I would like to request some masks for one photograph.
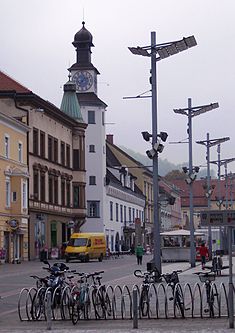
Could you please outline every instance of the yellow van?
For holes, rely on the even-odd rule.
[[[72,259],[78,259],[84,262],[88,262],[91,259],[97,259],[101,262],[106,253],[106,242],[104,233],[73,233],[71,236],[69,241],[65,250],[65,259],[67,263]]]

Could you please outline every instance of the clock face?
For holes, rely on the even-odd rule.
[[[92,86],[93,82],[93,78],[90,72],[86,71],[78,71],[73,75],[72,79],[74,83],[75,81],[78,91],[86,91]]]

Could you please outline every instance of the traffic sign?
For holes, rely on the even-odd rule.
[[[211,210],[209,211],[201,211],[201,226],[235,226],[235,210]]]

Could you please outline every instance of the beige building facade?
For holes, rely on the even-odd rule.
[[[28,235],[29,257],[30,261],[38,258],[42,259],[42,255],[59,258],[62,244],[68,241],[71,233],[75,230],[79,230],[86,218],[86,210],[85,191],[86,183],[85,160],[85,130],[87,126],[81,119],[74,119],[49,102],[44,100],[6,75],[0,72],[0,100],[2,107],[2,112],[16,118],[30,127],[30,131],[27,136],[27,149],[25,149],[29,171],[28,197],[29,221]]]
[[[7,262],[12,263],[19,262],[23,260],[28,260],[28,222],[29,218],[28,213],[28,180],[29,176],[27,162],[27,134],[29,131],[29,127],[13,118],[8,116],[1,112],[4,107],[4,105],[0,99],[0,185],[1,189],[0,204],[0,258],[1,262]]]

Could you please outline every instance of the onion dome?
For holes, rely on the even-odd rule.
[[[82,23],[83,27],[75,34],[74,39],[73,45],[76,47],[81,46],[82,44],[90,46],[94,46],[92,42],[93,37],[91,33],[85,28],[85,22],[83,21]]]

